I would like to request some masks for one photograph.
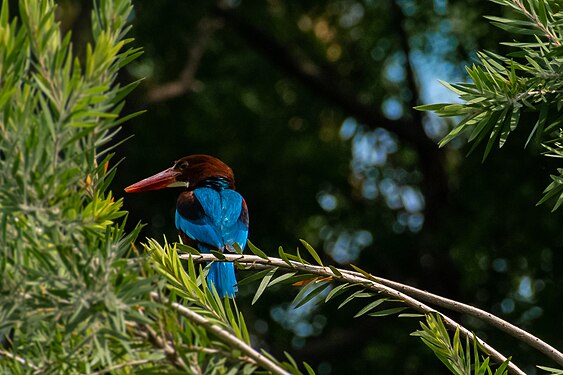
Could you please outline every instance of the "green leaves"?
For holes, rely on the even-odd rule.
[[[318,254],[317,253],[310,244],[308,244],[305,240],[301,239],[300,238],[300,242],[304,245],[307,250],[318,264],[321,266],[323,266],[323,264]]]
[[[277,270],[277,268],[273,268],[269,270],[263,278],[254,297],[252,301],[252,304],[254,304],[262,294],[270,282],[270,281],[274,275]]]
[[[422,329],[411,334],[420,338],[434,353],[447,368],[451,373],[461,375],[493,375],[488,356],[482,361],[480,357],[479,348],[476,338],[474,337],[472,346],[468,337],[466,337],[465,343],[461,342],[459,329],[455,331],[453,338],[451,338],[443,323],[440,314],[426,314],[426,323],[420,322]],[[494,375],[503,375],[508,374],[507,367],[509,361],[505,361],[495,370]]]
[[[63,373],[85,373],[124,361],[144,357],[143,348],[133,349],[128,325],[145,324],[152,321],[139,312],[151,305],[146,298],[154,283],[152,276],[142,277],[144,261],[130,254],[141,226],[134,226],[129,235],[124,231],[126,213],[122,209],[122,201],[107,191],[115,172],[108,145],[117,132],[119,123],[130,117],[119,118],[126,92],[121,90],[115,81],[119,67],[116,63],[135,54],[126,47],[123,38],[127,28],[126,23],[112,29],[99,28],[106,36],[103,41],[97,35],[92,39],[91,56],[97,56],[98,73],[87,77],[82,67],[89,64],[75,56],[70,34],[62,35],[55,3],[51,0],[20,0],[17,20],[10,11],[7,1],[3,1],[0,10],[0,168],[0,200],[2,227],[0,246],[0,262],[4,276],[0,288],[0,316],[4,317],[3,330],[13,330],[12,350],[25,359],[24,372],[32,368]],[[132,10],[130,0],[102,0],[108,12],[100,18],[108,26],[115,19],[128,20]],[[14,361],[3,355],[0,359],[0,369],[12,368]],[[157,361],[166,357],[159,355],[150,357]]]
[[[559,50],[563,42],[559,29],[563,21],[563,13],[559,11],[560,5],[554,0],[541,1],[529,0],[518,1],[502,0],[491,0],[513,9],[520,17],[506,18],[487,16],[491,23],[515,35],[524,37],[525,42],[504,43],[518,49],[517,53],[503,56],[487,51],[477,52],[478,64],[466,68],[470,83],[450,84],[442,82],[447,88],[459,95],[463,103],[444,103],[419,106],[418,110],[433,111],[440,116],[448,117],[455,116],[461,117],[459,123],[438,143],[442,147],[458,136],[465,135],[468,141],[473,143],[470,153],[480,145],[485,144],[483,159],[484,161],[498,141],[499,148],[505,144],[511,132],[515,131],[520,122],[522,112],[531,112],[536,119],[535,126],[527,128],[528,136],[525,147],[532,143],[538,144],[549,141],[550,145],[543,145],[550,151],[549,156],[561,157],[562,146],[561,117],[558,113],[563,106],[562,84],[563,76],[560,67]],[[541,203],[556,195],[562,199],[557,184],[552,184],[546,190]],[[553,209],[559,208],[561,202],[557,201]]]
[[[190,316],[185,314],[172,318],[172,320],[182,319],[171,333],[178,336],[182,332],[191,332],[191,337],[177,337],[185,345],[195,345],[202,348],[198,354],[198,363],[205,367],[219,371],[237,373],[241,372],[241,366],[246,366],[247,373],[252,373],[260,363],[252,361],[245,363],[245,359],[251,354],[247,352],[241,353],[241,345],[233,347],[233,340],[250,345],[250,336],[243,315],[238,309],[234,298],[220,298],[215,289],[210,289],[205,279],[206,272],[201,266],[197,269],[194,259],[199,255],[190,250],[187,257],[183,256],[185,266],[176,251],[180,248],[187,251],[187,246],[180,244],[169,245],[166,241],[163,247],[157,241],[149,239],[145,247],[156,267],[157,272],[165,278],[167,287],[170,292],[170,300],[180,298],[181,306],[185,306],[199,317],[196,323],[192,320],[183,318]],[[288,281],[294,276],[295,272],[284,274],[274,279],[274,277],[279,268],[275,267],[252,274],[249,278],[239,281],[239,286],[257,280],[261,281],[252,303],[254,304],[269,286]],[[292,357],[287,355],[289,362],[280,362],[268,354],[263,352],[275,365],[285,369],[293,374],[302,374]],[[214,253],[219,262],[226,255]],[[217,336],[217,331],[222,333],[215,339],[210,336],[210,332]],[[310,367],[305,364],[306,372],[313,373]],[[189,351],[184,352],[178,348],[183,355],[188,355]],[[220,332],[212,327],[220,327]]]

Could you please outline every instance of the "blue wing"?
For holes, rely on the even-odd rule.
[[[192,191],[182,193],[178,199],[175,221],[177,229],[183,234],[183,238],[190,240],[192,245],[197,246],[201,252],[208,252],[212,249],[224,251],[227,246],[227,251],[236,241],[241,248],[245,247],[248,235],[248,212],[246,204],[241,195],[233,190],[227,189],[218,191],[210,188],[199,188]],[[212,262],[207,277],[209,286],[213,285],[220,296],[234,296],[237,291],[234,264],[230,262]]]
[[[201,244],[205,248],[213,248],[224,251],[226,245],[231,246],[236,241],[242,249],[246,245],[248,234],[248,211],[243,198],[238,192],[228,189],[219,191],[209,188],[198,188],[191,192],[185,192],[179,197],[176,212],[176,227],[187,236]],[[209,249],[200,249],[204,251]]]

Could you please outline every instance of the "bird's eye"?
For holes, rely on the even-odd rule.
[[[180,163],[179,168],[182,170],[186,169],[188,166],[189,165],[187,161],[182,161],[184,162]]]

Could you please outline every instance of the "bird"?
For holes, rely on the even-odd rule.
[[[212,250],[223,252],[235,252],[235,242],[243,250],[247,242],[249,227],[249,218],[247,205],[241,194],[235,190],[235,182],[233,170],[222,161],[210,155],[198,154],[184,157],[175,161],[172,167],[142,180],[125,188],[126,193],[134,193],[161,189],[169,187],[184,187],[177,200],[175,215],[175,224],[183,243],[193,247],[204,253],[208,253]],[[235,297],[238,290],[233,262],[213,261],[210,266],[207,276],[207,283],[210,288],[214,286],[220,297]]]

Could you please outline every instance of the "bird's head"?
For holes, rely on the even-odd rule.
[[[168,187],[184,187],[190,190],[195,188],[202,183],[214,179],[224,181],[230,189],[234,189],[234,175],[230,167],[220,160],[214,157],[207,155],[190,155],[175,161],[173,166],[165,170],[125,188],[126,192],[131,193],[162,189]]]

